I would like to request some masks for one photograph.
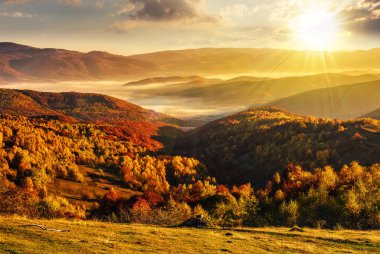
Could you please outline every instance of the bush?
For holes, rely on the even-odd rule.
[[[167,205],[160,209],[156,210],[154,224],[167,225],[178,225],[183,222],[189,219],[192,215],[192,211],[189,205],[183,202],[182,203],[174,201],[173,199],[170,199],[167,204]]]
[[[243,199],[239,199],[239,201],[235,201],[230,203],[219,203],[216,208],[212,215],[213,218],[216,224],[223,227],[232,227],[241,226],[244,220],[248,214],[246,210],[246,205]]]
[[[137,223],[148,224],[152,223],[152,218],[151,214],[152,210],[148,202],[143,198],[138,198],[138,199],[133,205],[130,212],[131,214],[131,221]]]
[[[80,219],[81,218],[85,218],[85,207],[77,205],[70,204],[67,199],[65,199],[61,197],[53,197],[51,196],[42,201],[38,203],[38,207],[39,213],[43,218],[76,218]]]
[[[280,207],[279,210],[280,215],[281,219],[281,225],[292,226],[297,224],[297,222],[299,215],[299,206],[297,202],[298,201],[291,200],[289,203],[283,202]]]

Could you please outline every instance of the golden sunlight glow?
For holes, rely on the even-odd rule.
[[[299,17],[295,19],[292,25],[292,29],[296,40],[300,42],[301,46],[306,49],[313,50],[325,50],[332,49],[333,45],[338,33],[338,24],[337,19],[335,14],[326,10],[322,8],[310,8],[312,9],[305,10]]]

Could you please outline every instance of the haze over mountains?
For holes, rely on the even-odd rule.
[[[380,107],[380,102],[377,98],[380,87],[380,75],[372,74],[352,75],[336,73],[325,73],[299,77],[269,78],[241,77],[225,80],[215,80],[206,79],[184,83],[166,84],[159,85],[152,83],[141,86],[136,91],[136,96],[147,98],[161,97],[163,101],[184,101],[188,100],[192,107],[220,108],[216,115],[230,114],[241,110],[265,105],[272,106],[277,106],[296,113],[315,116],[347,119],[358,117]]]
[[[171,115],[177,118],[189,120],[191,126],[199,126],[215,119],[250,108],[262,106],[276,106],[297,114],[346,119],[365,116],[380,107],[378,96],[380,84],[380,49],[351,51],[325,52],[292,51],[269,49],[199,49],[170,51],[128,56],[115,55],[105,52],[96,51],[85,53],[60,49],[43,49],[12,43],[0,43],[0,81],[5,88],[28,89],[55,92],[91,92],[105,94]],[[112,83],[106,83],[109,79]]]
[[[302,93],[289,97],[270,102],[268,105],[276,106],[295,113],[303,115],[311,115],[320,117],[331,118],[351,119],[360,117],[372,111],[380,106],[380,83],[378,80],[369,82],[341,86],[314,90]]]
[[[235,49],[231,48],[221,49],[197,49],[161,52],[128,56],[115,55],[105,52],[96,51],[85,53],[60,49],[43,49],[11,43],[0,43],[0,76],[2,81],[16,81],[27,80],[32,81],[53,80],[57,81],[78,80],[128,80],[136,78],[145,78],[157,76],[190,75],[239,75],[247,73],[264,73],[270,75],[281,75],[292,73],[296,74],[311,73],[370,70],[375,71],[380,69],[379,49],[355,51],[329,52],[322,53],[316,52],[280,50],[270,49]]]
[[[203,80],[203,82],[194,82],[175,84],[168,86],[159,87],[159,92],[160,96],[173,97],[179,97],[201,99],[203,103],[224,106],[234,106],[238,107],[247,106],[262,105],[277,99],[295,95],[299,93],[316,89],[329,88],[342,85],[366,82],[380,79],[380,75],[371,74],[355,75],[327,73],[329,74],[318,74],[309,76],[293,77],[288,77],[273,79],[249,77],[240,77],[227,80]],[[139,92],[152,96],[158,92],[153,88],[151,89],[145,89]]]

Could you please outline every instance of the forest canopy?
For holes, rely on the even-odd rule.
[[[177,139],[176,150],[178,154],[166,155],[165,150],[155,151],[139,144],[120,133],[115,125],[67,122],[39,117],[14,116],[5,114],[0,116],[0,213],[11,214],[21,214],[34,217],[94,218],[122,222],[134,222],[170,225],[176,225],[200,213],[211,225],[228,226],[291,226],[295,224],[314,227],[380,228],[380,167],[378,163],[379,121],[367,119],[347,121],[301,117],[273,108],[261,108],[248,111],[214,122]],[[53,183],[57,178],[80,184],[84,182],[86,177],[83,167],[95,170],[97,176],[111,174],[120,180],[119,186],[134,192],[126,197],[119,189],[111,187],[101,196],[83,195],[83,200],[72,200],[56,194]],[[355,161],[365,162],[364,166]]]

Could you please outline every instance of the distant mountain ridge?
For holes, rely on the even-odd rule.
[[[303,115],[310,115],[318,117],[331,118],[348,119],[357,118],[380,107],[380,80],[376,80],[374,81],[333,87],[314,90],[301,93],[288,97],[273,101],[267,104],[269,106],[276,106],[295,113]]]
[[[40,81],[87,80],[112,79],[122,79],[134,76],[142,71],[146,74],[157,68],[151,64],[118,55],[114,55],[104,52],[94,52],[84,53],[60,49],[42,49],[10,43],[0,43],[0,81],[18,81],[22,80],[33,81]]]
[[[370,70],[380,69],[380,60],[377,49],[364,51],[326,52],[322,56],[320,52],[293,51],[273,49],[260,49],[212,48],[169,51],[127,56],[116,55],[105,52],[95,51],[85,53],[61,49],[46,48],[42,49],[3,41],[0,45],[0,81],[6,82],[13,81],[36,81],[99,80],[127,80],[163,76],[224,75],[241,75],[249,73],[268,75],[280,73],[311,73]]]
[[[186,77],[178,76],[172,76],[168,77],[154,77],[140,80],[129,82],[123,86],[143,85],[146,85],[158,83],[180,83],[191,82],[195,82],[199,81],[200,82],[205,80],[207,79],[197,76],[184,76]]]
[[[202,83],[197,83],[191,82],[172,85],[171,86],[159,87],[159,90],[151,89],[146,89],[138,92],[154,96],[159,92],[160,95],[169,98],[181,97],[195,99],[201,99],[203,104],[208,105],[243,107],[246,108],[260,106],[275,100],[308,91],[318,89],[334,87],[342,85],[367,82],[376,80],[380,80],[380,75],[369,74],[357,75],[351,75],[336,73],[327,73],[304,76],[288,77],[273,79],[253,77],[241,77],[225,80],[207,80]]]

